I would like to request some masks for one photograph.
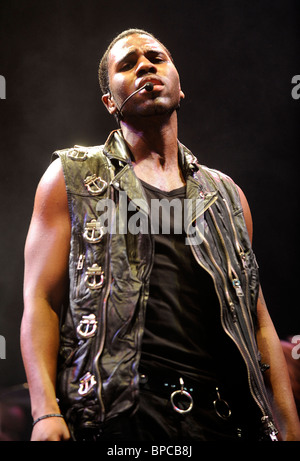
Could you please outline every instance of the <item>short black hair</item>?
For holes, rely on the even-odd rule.
[[[152,34],[142,29],[135,28],[131,28],[124,31],[119,34],[113,39],[104,53],[99,65],[98,71],[98,75],[100,87],[103,94],[106,94],[110,92],[109,80],[108,67],[108,60],[109,54],[114,45],[120,40],[128,36],[136,34],[147,35],[151,37],[161,44],[168,54],[173,61],[171,54],[164,44],[163,45],[159,39]]]

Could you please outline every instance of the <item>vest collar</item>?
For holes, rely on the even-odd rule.
[[[178,154],[179,164],[187,184],[188,196],[193,195],[198,195],[200,190],[202,195],[208,199],[210,199],[212,195],[216,195],[216,189],[211,181],[209,181],[203,169],[199,164],[196,158],[188,148],[178,141]],[[126,169],[130,168],[132,155],[123,137],[121,130],[119,129],[111,132],[106,141],[103,150],[106,156],[112,161],[119,161],[119,169],[118,178],[123,175],[121,170],[120,172],[120,168],[125,167],[124,174]]]
[[[111,132],[105,143],[104,148],[104,152],[107,157],[111,160],[115,159],[126,163],[131,163],[132,155],[123,137],[122,133],[120,129]],[[196,171],[198,171],[199,167],[197,164],[197,158],[182,144],[178,140],[178,149],[179,163],[183,173],[185,177]]]

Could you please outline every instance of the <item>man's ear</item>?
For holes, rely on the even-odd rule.
[[[102,101],[110,114],[114,115],[118,110],[118,108],[111,94],[112,93],[107,93],[102,96]]]

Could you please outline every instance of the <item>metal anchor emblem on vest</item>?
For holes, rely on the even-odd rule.
[[[95,219],[94,219],[87,223],[86,222],[85,230],[83,234],[83,237],[90,243],[96,243],[100,242],[104,234],[103,227],[101,227],[99,222]]]
[[[86,339],[92,337],[95,333],[97,329],[97,322],[96,317],[93,313],[89,315],[83,315],[77,328],[77,332],[81,337]]]
[[[80,380],[80,384],[79,386],[78,393],[83,396],[88,394],[96,383],[95,377],[89,372],[87,372]]]
[[[73,160],[84,161],[87,157],[87,150],[85,147],[81,146],[75,145],[73,149],[68,152],[67,156],[73,159]]]
[[[88,267],[86,273],[85,277],[85,281],[87,285],[90,289],[94,289],[96,290],[101,288],[103,284],[104,279],[104,275],[101,266],[96,265],[98,264],[93,264],[92,267]]]
[[[84,181],[85,186],[90,194],[93,195],[98,195],[102,193],[106,188],[107,186],[107,182],[96,176],[96,174],[91,175],[93,176],[88,176]]]

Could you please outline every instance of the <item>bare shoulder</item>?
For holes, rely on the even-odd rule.
[[[47,169],[43,175],[37,188],[35,199],[34,208],[25,244],[24,298],[30,303],[34,298],[51,300],[51,306],[58,313],[66,290],[68,275],[68,263],[70,243],[71,224],[70,219],[67,196],[63,172],[60,160],[53,162]]]
[[[40,216],[49,216],[53,213],[68,213],[68,202],[66,188],[63,171],[60,159],[59,158],[52,162],[43,175],[38,185],[36,193],[34,211],[35,213],[39,213]]]
[[[61,162],[59,158],[58,158],[52,162],[47,169],[43,175],[39,183],[38,188],[38,192],[46,194],[49,193],[57,195],[61,194],[62,192],[66,192],[63,171]]]

